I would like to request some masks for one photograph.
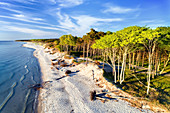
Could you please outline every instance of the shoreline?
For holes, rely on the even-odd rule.
[[[36,57],[38,61],[40,67],[41,73],[41,82],[43,82],[44,81],[43,76],[44,78],[44,74],[43,69],[44,71],[43,67],[43,63],[41,63],[41,59],[37,54],[38,50],[37,46],[36,48],[34,44],[34,46],[32,45],[33,46],[29,45],[32,44],[30,42],[26,42],[26,44],[21,45],[24,47],[35,49],[35,51],[33,53],[34,57]],[[39,90],[38,93],[38,100],[37,104],[39,104],[35,106],[37,106],[37,110],[35,110],[39,113],[41,113],[42,106],[41,99],[42,101],[40,94],[41,94],[41,90]]]
[[[55,112],[91,112],[89,113],[98,112],[123,112],[131,112],[140,113],[140,109],[130,106],[128,102],[118,99],[117,101],[113,100],[109,100],[108,102],[104,103],[100,100],[90,101],[90,97],[89,93],[91,90],[95,90],[99,93],[102,89],[106,89],[107,85],[102,88],[98,87],[92,78],[92,70],[94,70],[95,75],[102,75],[99,73],[102,73],[98,68],[91,64],[86,67],[86,66],[81,64],[76,66],[77,67],[65,67],[61,68],[58,70],[52,69],[51,63],[50,59],[55,58],[57,57],[54,55],[48,55],[50,54],[44,52],[45,50],[42,46],[36,45],[33,43],[27,42],[29,43],[22,45],[25,47],[31,48],[35,49],[34,54],[34,55],[38,60],[39,62],[42,75],[41,76],[42,82],[48,81],[52,80],[54,82],[51,83],[45,88],[40,89],[38,97],[38,113]],[[69,77],[56,81],[55,79],[59,77],[62,77],[64,73],[67,69],[69,69],[75,72],[79,68],[80,72],[74,74]],[[143,110],[143,112],[149,112],[151,113],[153,111],[147,110]]]

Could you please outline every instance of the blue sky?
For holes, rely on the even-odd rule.
[[[65,34],[70,34],[78,36],[82,36],[91,30],[89,28],[94,28],[95,30],[102,31],[116,31],[124,28],[125,27],[136,25],[143,26],[147,25],[148,27],[155,28],[159,26],[170,26],[170,0],[0,0],[0,40],[12,40],[21,39],[44,38],[58,38]]]

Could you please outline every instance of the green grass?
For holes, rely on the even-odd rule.
[[[146,79],[147,75],[143,74],[136,74],[137,78],[144,84],[139,83],[139,82],[133,75],[132,76],[133,72],[127,69],[126,72],[125,76],[125,80],[122,84],[116,83],[115,85],[123,90],[128,93],[136,97],[142,97],[147,98],[153,103],[157,105],[162,105],[168,109],[169,111],[170,109],[170,77],[168,76],[157,76],[156,78],[152,79],[151,80],[151,87],[156,89],[156,91],[151,89],[150,88],[150,93],[147,97],[146,93],[147,89],[148,88],[143,85],[145,85],[147,86],[147,82]],[[108,80],[108,81],[113,82],[113,77],[112,73],[107,73],[105,72],[103,76]]]

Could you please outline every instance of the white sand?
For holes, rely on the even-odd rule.
[[[45,53],[45,51],[42,46],[36,45],[32,43],[28,43],[23,46],[36,49],[35,53],[34,54],[38,59],[39,60],[42,73],[42,77],[43,81],[54,81],[52,82],[47,84],[44,88],[40,90],[40,95],[39,102],[40,100],[39,108],[39,112],[44,113],[97,113],[140,113],[142,112],[138,109],[134,107],[130,106],[128,102],[122,100],[118,100],[118,102],[111,100],[107,102],[103,103],[99,100],[91,101],[90,98],[90,94],[89,92],[94,90],[99,91],[102,89],[95,85],[95,83],[92,78],[92,70],[94,70],[95,75],[101,71],[89,64],[87,67],[83,65],[79,65],[75,67],[65,67],[58,69],[60,70],[52,69],[51,68],[51,63],[50,59],[57,58],[59,54],[51,55],[49,53]],[[63,76],[65,71],[69,69],[73,72],[70,76],[71,77],[66,77],[59,80],[54,80]],[[152,112],[148,110],[147,110],[143,110],[143,112]],[[80,73],[75,71],[78,70],[81,69]]]

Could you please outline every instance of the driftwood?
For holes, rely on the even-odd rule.
[[[51,59],[51,61],[56,61],[58,59]]]
[[[36,90],[40,90],[41,89],[45,87],[43,86],[47,85],[45,84],[53,81],[51,81],[46,81],[40,84],[35,84],[28,87],[29,88]]]
[[[54,80],[59,80],[66,77],[67,76],[63,76],[61,77]]]
[[[70,66],[64,63],[63,63],[59,65],[62,67],[65,67]]]
[[[72,71],[68,70],[64,73],[68,76],[68,74],[71,74],[71,72]]]
[[[57,65],[58,65],[58,62],[54,63],[52,61],[51,65],[54,65],[52,66]]]
[[[96,61],[95,60],[95,64],[100,65],[100,62]]]
[[[96,93],[95,89],[94,91],[90,91],[90,100],[93,101],[97,99],[101,100],[101,102],[105,103],[106,101],[113,100],[116,102],[118,102],[118,99],[134,99],[132,98],[120,96],[115,96],[111,95],[114,93],[112,92],[104,92],[97,94]],[[109,93],[110,93],[110,94],[109,95]]]
[[[95,91],[90,91],[90,100],[92,101],[96,99],[96,91],[94,90]]]

